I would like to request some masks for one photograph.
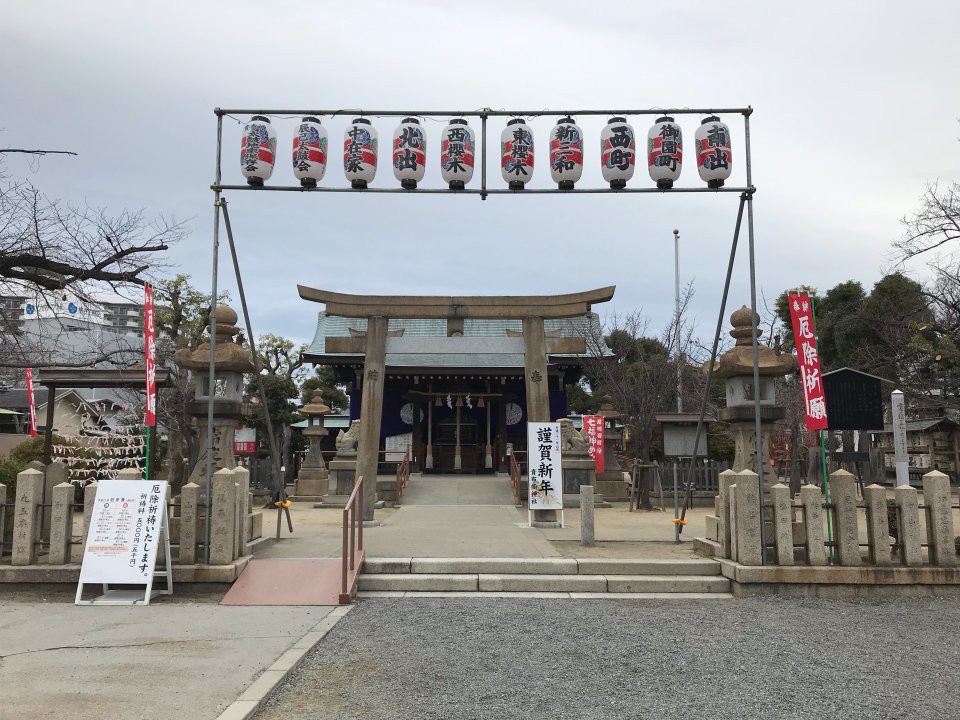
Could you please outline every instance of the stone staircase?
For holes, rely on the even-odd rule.
[[[367,558],[358,580],[358,597],[502,597],[648,599],[732,599],[729,579],[721,576],[719,562],[708,559],[671,560],[540,558]]]

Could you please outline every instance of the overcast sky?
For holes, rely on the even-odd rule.
[[[0,146],[74,150],[79,158],[7,159],[11,177],[28,177],[49,195],[109,208],[139,208],[189,221],[191,237],[172,252],[172,259],[202,290],[210,287],[216,107],[426,109],[544,109],[545,117],[531,122],[539,149],[533,186],[550,187],[545,138],[556,117],[571,108],[751,107],[758,283],[767,298],[803,283],[823,289],[853,277],[870,287],[890,261],[890,242],[901,234],[899,218],[915,207],[927,181],[960,177],[960,82],[957,78],[956,41],[960,4],[954,0],[901,2],[491,2],[196,2],[98,2],[8,2],[0,29],[5,68],[0,80]],[[296,283],[353,293],[460,294],[541,294],[617,285],[615,300],[600,312],[643,309],[657,328],[673,313],[673,227],[681,230],[681,279],[695,282],[693,310],[701,335],[712,334],[737,207],[735,194],[524,196],[467,196],[227,192],[256,333],[269,331],[304,340],[312,337],[318,306],[298,299]],[[598,152],[601,118],[579,118],[586,135],[584,186],[601,186]],[[280,154],[271,184],[294,184],[288,156],[296,120],[276,118]],[[225,118],[223,182],[240,183],[239,153],[240,124]],[[683,116],[687,158],[679,186],[701,186],[691,148],[699,117]],[[423,186],[439,187],[438,152],[441,123],[427,120],[428,170]],[[730,310],[750,301],[745,241],[735,271]],[[735,167],[730,185],[745,184],[742,118],[730,115]],[[345,185],[338,153],[332,152],[324,185]],[[375,186],[397,187],[383,151]],[[340,143],[346,118],[326,120],[333,149]],[[221,287],[235,288],[225,246],[221,255]],[[390,137],[398,119],[375,119],[381,139]],[[489,185],[502,187],[492,145]],[[652,185],[641,164],[630,186]],[[651,118],[634,117],[637,135],[645,137]],[[497,139],[504,119],[490,120],[491,137]]]

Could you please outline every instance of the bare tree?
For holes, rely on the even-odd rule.
[[[941,248],[945,248],[951,243],[960,241],[960,183],[954,182],[941,192],[938,183],[934,182],[928,185],[922,198],[920,207],[913,213],[901,218],[906,230],[903,237],[892,244],[904,260]]]

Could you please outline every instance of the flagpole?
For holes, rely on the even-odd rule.
[[[833,562],[833,552],[832,527],[830,507],[829,484],[826,459],[825,438],[825,433],[822,428],[819,433],[821,461],[823,480],[825,505],[827,524],[828,545],[829,551],[829,560],[832,565]],[[814,336],[817,337],[816,321],[815,302],[813,295],[811,294],[810,299]]]

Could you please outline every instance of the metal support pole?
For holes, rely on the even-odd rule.
[[[693,484],[691,478],[693,471],[693,463],[697,457],[713,376],[725,312],[731,278],[735,261],[744,208],[747,201],[747,193],[741,195],[736,224],[730,253],[716,329],[710,359],[705,387],[700,409],[691,462],[685,482],[685,500],[680,515],[681,521],[685,519],[687,505],[690,504]],[[681,533],[683,524],[679,525]]]
[[[222,198],[220,202],[238,289],[246,329],[256,375],[259,379],[262,367],[256,348],[250,317],[248,310],[229,216],[226,199]],[[266,392],[261,380],[258,384],[258,391],[264,412],[272,461],[272,467],[276,465],[279,456],[271,418],[267,410],[268,406]],[[285,486],[281,479],[279,485],[278,500],[282,502],[286,499]],[[288,525],[293,529],[288,508],[284,508],[287,518]],[[278,537],[280,524],[280,513],[278,508]]]
[[[481,115],[481,137],[482,141],[481,148],[481,199],[485,201],[487,197],[486,186],[487,162],[487,114]]]
[[[207,565],[210,561],[213,457],[214,451],[214,405],[216,358],[215,348],[216,326],[216,310],[218,294],[218,260],[220,213],[220,190],[215,188],[213,243],[212,250],[212,277],[209,321],[210,325],[210,359],[208,372],[209,378],[207,418],[207,433],[208,437],[205,480],[204,558]],[[221,179],[222,130],[222,115],[217,113],[217,124],[216,179],[215,185],[219,186]]]
[[[751,338],[753,362],[754,405],[755,421],[755,466],[759,481],[761,564],[766,565],[765,495],[763,461],[763,441],[761,431],[761,407],[760,403],[761,391],[758,358],[758,335],[756,301],[755,243],[753,213],[753,192],[747,196],[747,209],[749,252],[749,268],[751,303]],[[744,115],[745,139],[745,153],[747,185],[753,187],[752,182],[749,113]]]
[[[680,291],[679,268],[679,229],[673,229],[675,245],[675,311],[674,320],[675,326],[677,374],[677,396],[676,401],[677,413],[682,413],[682,402],[681,393],[682,385],[681,352],[680,313]]]

